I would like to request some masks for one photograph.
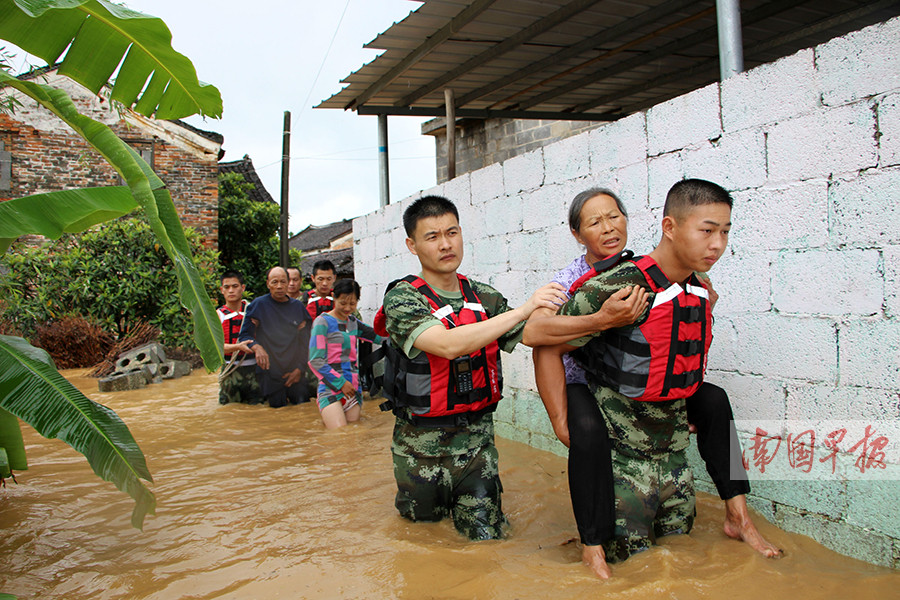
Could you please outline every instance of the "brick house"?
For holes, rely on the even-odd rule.
[[[207,246],[216,248],[218,239],[218,161],[222,155],[223,137],[219,134],[200,130],[180,121],[155,120],[121,107],[111,106],[110,102],[58,73],[52,67],[35,70],[21,77],[65,90],[82,113],[109,126],[115,133],[138,151],[167,185],[183,224],[200,232]],[[118,185],[121,181],[113,168],[64,122],[29,98],[10,90],[22,104],[12,115],[0,114],[0,201],[46,192],[84,187]]]

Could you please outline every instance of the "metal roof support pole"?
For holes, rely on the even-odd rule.
[[[734,75],[741,73],[744,69],[740,8],[740,0],[716,0],[719,49],[720,67],[720,79],[724,80]]]
[[[380,207],[386,207],[390,202],[389,179],[388,133],[388,114],[377,114],[378,132],[378,155],[379,177],[380,203]]]
[[[447,152],[448,181],[454,179],[456,175],[456,158],[455,99],[453,90],[449,88],[444,89],[446,116]]]

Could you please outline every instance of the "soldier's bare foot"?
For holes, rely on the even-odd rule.
[[[586,545],[583,548],[582,557],[583,563],[587,565],[593,572],[598,577],[605,580],[611,578],[611,570],[605,559],[605,552],[601,545],[590,546]]]
[[[764,539],[751,520],[744,495],[739,495],[725,501],[726,509],[726,514],[724,526],[724,531],[727,536],[745,542],[755,550],[768,558],[778,558],[783,555],[783,551]]]

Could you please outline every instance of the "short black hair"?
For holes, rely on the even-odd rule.
[[[300,268],[295,266],[289,266],[285,268],[286,272],[288,272],[288,277],[290,278],[289,272],[290,270],[294,270],[298,272],[298,276],[299,274],[302,278],[302,272]]]
[[[354,294],[357,300],[359,300],[361,293],[361,289],[358,283],[355,280],[348,278],[337,280],[332,291],[332,298],[336,299],[340,296],[351,294]]]
[[[674,184],[667,194],[663,215],[673,217],[677,219],[681,218],[687,210],[696,206],[719,203],[723,203],[732,208],[733,200],[729,192],[717,184],[701,179],[685,179]]]
[[[420,198],[412,202],[406,209],[403,216],[403,222],[404,228],[408,237],[412,238],[414,234],[416,226],[421,219],[431,217],[437,217],[452,213],[459,222],[459,214],[457,209],[453,202],[446,198],[441,196],[429,195]]]
[[[227,270],[221,275],[220,280],[220,284],[224,282],[224,279],[229,278],[237,278],[240,284],[243,285],[244,281],[243,277],[241,273],[235,270]]]
[[[315,262],[312,268],[312,276],[314,277],[318,271],[331,271],[336,273],[336,269],[333,263],[330,260],[324,259]]]

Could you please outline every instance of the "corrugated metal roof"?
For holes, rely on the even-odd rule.
[[[355,109],[361,114],[444,116],[444,88],[454,89],[457,117],[495,117],[597,120],[612,120],[705,85],[719,79],[715,0],[426,0],[422,6],[365,45],[369,47],[386,51],[341,81],[349,85],[315,108]],[[744,0],[741,5],[745,69],[757,66],[846,33],[900,14],[900,2],[887,0],[873,2],[842,0]]]

